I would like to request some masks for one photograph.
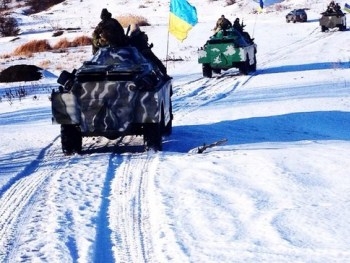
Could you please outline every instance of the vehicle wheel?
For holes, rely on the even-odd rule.
[[[61,139],[62,151],[65,155],[69,155],[75,153],[81,153],[82,147],[82,137],[81,132],[79,127],[75,125],[61,125]]]
[[[211,78],[212,76],[212,70],[210,65],[208,64],[203,64],[202,68],[203,76],[204,77],[206,77]]]
[[[287,21],[285,22],[290,23],[290,20],[288,19],[285,20]]]
[[[221,73],[221,69],[217,68],[216,69],[212,69],[214,73],[219,74]]]
[[[172,117],[166,126],[165,124],[164,131],[164,136],[170,136],[172,133]]]
[[[324,26],[321,26],[321,31],[324,32],[328,29]]]
[[[243,63],[242,61],[241,64],[239,68],[239,72],[244,75],[247,75],[249,71],[250,66],[249,63],[249,57],[247,54],[246,59]]]
[[[254,55],[254,63],[250,66],[250,70],[253,72],[256,72],[257,64],[256,55]]]
[[[339,27],[339,31],[346,31],[346,26],[344,25],[340,25]]]
[[[161,129],[162,131],[161,123],[148,123],[150,124],[145,124],[144,129],[144,141],[146,149],[147,150],[152,149],[156,151],[161,151],[162,149],[162,140]]]
[[[170,113],[170,117],[171,115],[170,121],[165,125],[164,111],[162,108],[162,118],[161,123],[162,131],[162,135],[167,136],[171,135],[172,131],[172,122],[173,116],[172,111],[172,107],[170,107],[169,111]]]

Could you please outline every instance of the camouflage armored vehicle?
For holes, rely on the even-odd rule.
[[[238,68],[240,73],[246,75],[250,72],[255,72],[257,63],[256,58],[257,46],[247,32],[238,30],[233,27],[226,30],[221,30],[212,36],[207,41],[203,47],[198,50],[198,61],[202,66],[202,72],[204,77],[212,78],[212,72],[220,74],[222,70],[227,70],[231,68]]]
[[[337,12],[330,12],[328,11],[321,13],[322,16],[319,21],[321,27],[321,31],[324,32],[328,31],[329,29],[338,28],[339,31],[345,31],[346,29],[346,13],[345,15],[342,11],[338,10]]]
[[[52,122],[61,125],[61,139],[62,149],[65,154],[78,153],[82,151],[82,137],[103,136],[109,139],[117,139],[127,135],[139,135],[143,136],[145,148],[162,149],[162,136],[171,134],[172,128],[172,106],[171,102],[172,90],[172,84],[170,79],[162,74],[158,69],[141,55],[135,47],[118,48],[109,47],[99,49],[90,61],[86,61],[79,69],[71,72],[63,71],[57,81],[61,85],[58,90],[53,90],[51,95],[52,107]]]

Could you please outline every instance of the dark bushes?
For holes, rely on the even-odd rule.
[[[42,78],[41,68],[38,67],[33,65],[27,65],[21,64],[23,65],[17,65],[11,66],[7,68],[0,73],[0,82],[4,82],[8,83],[9,82],[30,81],[34,81],[38,80]]]
[[[0,16],[0,35],[4,37],[9,36],[15,36],[19,33],[20,29],[19,30],[18,24],[15,18],[7,16]]]

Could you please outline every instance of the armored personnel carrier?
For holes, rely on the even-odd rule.
[[[321,27],[321,31],[324,32],[328,31],[329,29],[338,28],[339,31],[345,31],[346,29],[346,14],[344,13],[340,10],[336,11],[338,12],[332,11],[326,11],[320,14],[323,16],[320,18],[319,23]]]
[[[103,136],[109,139],[115,139],[128,135],[139,135],[143,136],[145,149],[152,148],[156,150],[162,150],[162,136],[171,134],[172,128],[172,105],[171,101],[172,91],[171,79],[160,72],[158,68],[143,57],[136,48],[132,47],[117,48],[113,47],[100,48],[90,61],[85,61],[80,68],[71,72],[63,71],[57,81],[61,86],[51,94],[52,116],[53,123],[61,124],[61,138],[62,150],[64,154],[80,153],[82,149],[82,137]]]
[[[202,72],[204,77],[211,78],[213,73],[221,74],[221,70],[227,70],[231,68],[238,68],[240,73],[246,75],[250,72],[255,72],[257,63],[256,58],[257,46],[254,41],[247,32],[238,30],[233,27],[226,30],[221,30],[212,36],[210,38],[198,51],[198,63],[202,64]]]

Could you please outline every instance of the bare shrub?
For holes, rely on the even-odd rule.
[[[19,55],[23,55],[27,56],[30,54],[39,52],[43,52],[48,51],[52,49],[47,40],[33,40],[23,45],[16,48],[13,54],[18,56]]]
[[[90,37],[86,36],[80,36],[76,38],[72,41],[75,47],[76,46],[84,46],[91,45],[92,43],[92,39]]]
[[[148,26],[150,25],[145,17],[128,14],[128,15],[119,16],[116,18],[124,28],[127,27],[132,24],[137,24],[140,26]]]
[[[46,10],[51,7],[57,4],[64,2],[64,0],[39,0],[41,1],[35,0],[27,0],[27,4],[30,6],[29,13],[30,14],[37,13]]]
[[[15,36],[19,33],[20,29],[19,30],[18,24],[15,18],[7,16],[0,16],[0,35],[5,36]]]
[[[71,41],[70,43],[66,38],[64,38],[60,40],[52,47],[54,50],[59,49],[67,48],[72,47]]]
[[[7,59],[11,58],[11,54],[2,54],[4,55],[0,55],[0,59]]]
[[[53,49],[62,49],[66,48],[82,46],[91,45],[92,41],[90,37],[85,36],[81,36],[76,38],[72,41],[69,41],[65,38],[62,39],[57,43],[53,46]]]
[[[7,68],[0,73],[0,82],[4,82],[6,83],[10,82],[27,81],[31,81],[38,80],[42,77],[41,68],[38,67],[34,65],[19,64],[21,65],[14,65]]]

